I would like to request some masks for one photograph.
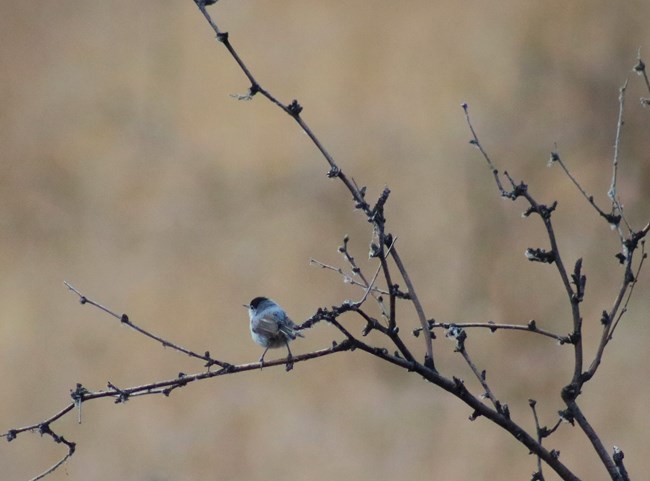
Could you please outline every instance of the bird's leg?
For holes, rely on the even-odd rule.
[[[260,364],[261,364],[260,369],[263,369],[264,365],[264,358],[269,348],[268,346],[264,351],[262,355],[259,360]]]
[[[293,358],[289,345],[288,341],[285,339],[285,344],[287,348],[288,352],[287,362],[285,366],[285,368],[287,372],[293,369],[293,363],[292,358]]]

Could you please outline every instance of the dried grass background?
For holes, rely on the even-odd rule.
[[[244,303],[259,294],[277,299],[299,323],[318,308],[360,295],[333,274],[307,265],[310,258],[343,265],[335,249],[349,233],[356,258],[365,260],[370,232],[340,184],[325,177],[327,165],[290,119],[262,99],[239,103],[228,95],[247,91],[247,81],[215,39],[192,1],[15,2],[0,0],[0,163],[0,432],[46,418],[69,402],[69,391],[78,381],[91,389],[133,385],[201,370],[201,365],[140,337],[98,311],[83,306],[63,287],[63,280],[166,338],[230,362],[254,362],[261,352],[249,337]],[[472,146],[459,104],[468,101],[482,141],[500,167],[525,180],[540,201],[560,201],[556,219],[560,247],[569,264],[582,255],[588,279],[584,326],[593,347],[599,333],[600,312],[611,304],[620,279],[615,235],[600,221],[559,169],[545,167],[554,143],[573,172],[604,207],[609,186],[619,87],[630,76],[619,188],[630,220],[639,228],[650,214],[650,113],[638,105],[642,85],[631,73],[638,47],[650,52],[650,5],[647,1],[497,2],[223,0],[210,10],[263,85],[284,101],[297,98],[305,108],[303,115],[343,168],[376,197],[386,184],[393,190],[386,214],[428,314],[441,321],[536,322],[561,334],[570,331],[570,311],[554,268],[527,262],[524,248],[547,246],[539,221],[519,218],[523,206],[500,200],[488,170]],[[297,365],[291,374],[275,369],[212,380],[174,392],[170,398],[139,398],[117,406],[106,400],[84,404],[82,425],[71,415],[54,428],[79,444],[75,457],[49,480],[296,480],[359,479],[528,480],[535,461],[516,441],[484,420],[468,422],[469,410],[454,398],[412,376],[356,352]],[[587,415],[608,447],[622,446],[630,474],[638,479],[650,469],[647,453],[650,278],[645,270],[629,312],[606,353],[604,365],[581,398]],[[543,423],[552,424],[562,404],[558,392],[571,376],[571,349],[519,333],[471,334],[467,345],[521,425],[534,428],[526,400],[536,398]],[[0,447],[2,479],[27,479],[52,464],[64,451],[47,439],[28,434]],[[585,480],[607,479],[604,471],[579,430],[565,427],[548,443]],[[472,380],[450,341],[435,342],[440,370]],[[295,345],[294,353],[325,346],[339,335],[320,324]],[[401,309],[402,332],[418,326],[413,311]]]

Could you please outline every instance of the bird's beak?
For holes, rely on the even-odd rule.
[[[244,307],[248,309],[250,308],[250,305],[244,305],[246,304],[242,305]]]

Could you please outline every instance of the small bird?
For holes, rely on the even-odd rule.
[[[250,329],[251,335],[254,341],[265,349],[259,360],[263,367],[265,353],[271,348],[278,348],[286,346],[288,353],[288,359],[292,359],[292,354],[288,343],[299,337],[304,337],[301,333],[297,331],[295,323],[289,318],[284,310],[275,302],[265,297],[255,297],[249,304],[243,306],[248,308],[250,323]]]

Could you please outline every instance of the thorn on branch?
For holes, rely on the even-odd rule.
[[[296,99],[295,98],[287,108],[288,113],[295,117],[298,117],[301,113],[303,111],[303,107],[300,105]]]
[[[574,271],[571,276],[572,277],[572,281],[576,288],[574,295],[572,297],[572,301],[578,303],[583,302],[586,283],[586,277],[581,273],[582,263],[582,258],[579,258],[576,262],[574,269]]]
[[[633,232],[629,238],[624,241],[624,245],[629,252],[633,252],[637,248],[640,241],[644,239],[650,229],[650,223],[641,230],[637,232]]]
[[[124,403],[129,400],[130,394],[127,392],[120,389],[113,384],[109,381],[107,385],[108,385],[108,388],[113,390],[117,392],[118,394],[115,399],[115,404]]]
[[[555,253],[551,251],[550,252],[540,248],[527,248],[525,252],[525,256],[532,262],[538,262],[551,264],[555,262]]]
[[[462,400],[466,394],[467,396],[467,389],[464,384],[463,380],[454,376],[452,378],[454,385],[456,394],[457,394]]]
[[[545,481],[541,472],[537,471],[532,474],[531,481]]]
[[[81,383],[77,383],[76,386],[75,390],[70,390],[70,395],[73,400],[76,404],[83,402],[85,397],[89,392]]]
[[[469,417],[468,419],[471,421],[474,421],[482,415],[481,413],[475,410]]]
[[[622,481],[630,481],[629,475],[623,463],[624,455],[623,451],[617,446],[613,446],[613,460],[619,473],[621,477]]]
[[[337,166],[332,166],[328,172],[326,174],[328,178],[334,178],[338,177],[341,173],[341,169]]]
[[[560,161],[561,160],[559,155],[556,151],[552,151],[549,159],[548,164],[549,167],[553,165],[555,163]]]
[[[603,326],[607,326],[610,324],[611,320],[611,319],[608,312],[605,310],[603,310],[602,313],[601,319],[601,323]]]
[[[501,197],[505,197],[513,201],[517,199],[518,197],[523,196],[527,193],[527,185],[523,181],[518,184],[515,183],[513,179],[506,170],[503,175],[507,178],[510,183],[512,187],[512,191],[509,192],[502,188],[500,188]],[[498,174],[498,170],[494,168],[493,173],[496,177]]]
[[[571,344],[576,345],[577,343],[581,338],[581,337],[580,333],[575,332],[568,334],[568,342]]]
[[[639,75],[643,75],[646,69],[646,65],[645,64],[640,57],[638,60],[637,64],[633,67],[633,71],[637,73]]]
[[[127,314],[122,314],[120,318],[120,322],[124,324],[130,324],[130,322],[129,318]]]
[[[542,219],[547,220],[550,218],[552,213],[556,208],[558,204],[555,200],[550,207],[543,204],[533,205],[529,208],[522,214],[524,217],[528,217],[532,214],[535,213],[539,214]]]
[[[229,35],[228,32],[218,32],[216,35],[216,39],[221,43],[228,43],[228,39]]]
[[[384,212],[384,208],[390,194],[390,189],[386,187],[378,199],[375,205],[372,209],[368,217],[368,221],[375,224],[379,225],[383,225],[385,222]]]
[[[349,242],[349,236],[346,234],[343,239],[343,245],[338,247],[338,252],[341,253],[345,253],[347,250],[347,246]]]

